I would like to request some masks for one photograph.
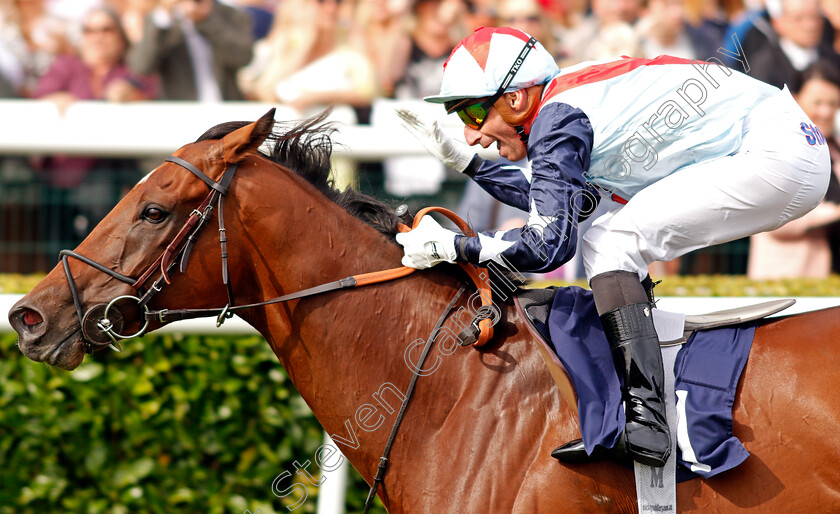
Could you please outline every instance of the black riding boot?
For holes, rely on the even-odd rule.
[[[586,454],[582,440],[574,440],[554,450],[552,456],[564,462],[588,462],[606,459],[620,460],[628,456],[643,464],[662,467],[669,456],[671,447],[664,402],[664,374],[659,343],[651,315],[652,293],[653,284],[648,277],[641,284],[634,272],[616,271],[602,274],[592,278],[591,285],[600,318],[612,350],[616,370],[624,380],[622,395],[625,406],[625,430],[615,447],[608,449],[597,446],[591,456]]]
[[[600,316],[610,343],[617,371],[624,376],[623,398],[625,403],[625,416],[626,420],[624,437],[628,455],[644,465],[663,467],[671,452],[671,440],[667,422],[664,399],[664,372],[659,342],[654,326],[650,306],[646,302],[618,308]]]

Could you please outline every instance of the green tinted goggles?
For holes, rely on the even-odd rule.
[[[444,105],[449,113],[454,111],[465,125],[473,129],[478,130],[483,124],[487,117],[489,109],[499,97],[495,95],[484,101],[471,104],[464,107],[458,108],[457,104],[464,101],[451,102],[456,105],[448,105],[449,101]]]

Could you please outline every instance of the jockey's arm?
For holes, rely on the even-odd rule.
[[[482,189],[501,202],[524,211],[528,212],[529,196],[531,176],[530,169],[521,167],[502,157],[497,161],[481,158],[476,155],[474,159],[463,173],[473,179]]]
[[[530,170],[520,168],[507,159],[501,158],[497,161],[484,159],[466,146],[463,141],[459,141],[445,133],[438,121],[431,121],[408,109],[398,107],[395,111],[399,117],[404,128],[418,139],[430,154],[437,158],[445,165],[475,180],[478,185],[499,201],[527,212],[529,208],[528,198],[530,187]]]
[[[584,171],[588,169],[593,141],[593,132],[588,119],[581,111],[566,104],[554,103],[543,108],[532,127],[528,149],[528,157],[531,163],[531,178],[527,201],[529,219],[527,225],[512,230],[482,233],[475,237],[457,236],[455,243],[458,259],[481,265],[493,261],[505,267],[511,267],[521,272],[545,272],[555,269],[570,259],[576,251],[578,221],[581,216],[581,205],[598,197],[584,178]],[[590,205],[585,209],[590,212],[595,207]],[[509,172],[522,176],[521,171]]]

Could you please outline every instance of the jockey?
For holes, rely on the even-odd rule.
[[[494,197],[530,214],[525,227],[467,237],[441,227],[428,216],[414,230],[396,236],[404,248],[403,265],[422,269],[441,262],[464,261],[483,266],[490,262],[521,272],[544,272],[557,268],[573,256],[578,246],[578,223],[590,214],[601,196],[614,199],[616,207],[595,219],[579,243],[585,270],[622,385],[625,431],[588,449],[580,439],[563,445],[551,454],[560,460],[578,462],[627,455],[644,464],[663,467],[672,449],[663,396],[663,366],[648,293],[650,263],[674,259],[691,251],[777,228],[815,208],[827,189],[830,167],[825,138],[788,93],[715,63],[662,56],[652,59],[625,58],[580,64],[561,71],[544,47],[524,32],[509,28],[481,28],[460,42],[445,63],[440,95],[426,98],[461,117],[466,143],[486,148],[495,143],[504,161],[483,160],[462,143],[445,135],[437,123],[428,123],[409,111],[397,111],[406,126],[445,164],[475,180]],[[510,163],[527,157],[531,169],[519,169]]]

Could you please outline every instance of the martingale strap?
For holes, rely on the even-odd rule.
[[[261,302],[243,305],[234,305],[228,269],[227,239],[222,208],[224,198],[237,168],[237,164],[229,165],[218,182],[214,181],[190,163],[178,157],[170,156],[166,160],[184,167],[210,187],[211,191],[199,207],[192,212],[187,221],[165,250],[136,281],[74,251],[64,250],[60,254],[80,323],[84,325],[81,301],[69,265],[69,257],[74,258],[131,286],[139,293],[156,269],[160,269],[161,275],[141,297],[135,299],[144,310],[145,325],[135,334],[127,336],[106,330],[112,341],[138,336],[145,331],[150,320],[162,323],[200,317],[217,316],[218,327],[236,311],[278,303],[338,290],[379,283],[407,276],[416,270],[405,266],[352,276]],[[151,311],[147,306],[152,297],[163,288],[162,280],[170,284],[168,273],[180,256],[180,268],[183,273],[191,249],[201,229],[211,216],[214,202],[217,202],[219,222],[219,241],[221,245],[222,273],[229,301],[224,308],[167,310]],[[445,321],[465,291],[466,285],[462,284],[439,318],[426,342],[419,360],[413,372],[400,409],[387,441],[365,504],[365,512],[367,513],[387,470],[391,448],[406,411],[422,367]],[[493,305],[488,273],[466,263],[459,263],[479,290],[482,303],[481,312]],[[423,216],[431,212],[437,212],[449,218],[468,236],[476,236],[473,230],[461,219],[449,210],[438,207],[430,207],[420,211],[414,218],[413,227],[417,226]],[[473,345],[481,346],[493,337],[492,321],[480,313],[473,322],[479,332]],[[128,296],[120,296],[111,301],[105,309],[105,315],[113,303]],[[412,229],[400,223],[399,229],[404,232]],[[87,344],[86,352],[93,352],[92,345]],[[109,320],[103,318],[98,326],[103,330],[101,323]]]
[[[364,514],[368,513],[380,483],[382,482],[389,462],[390,451],[414,390],[417,381],[430,350],[438,335],[442,325],[466,289],[463,283],[439,318],[425,344],[423,350],[412,374],[406,393],[384,449],[383,454],[380,458],[378,468],[365,503]]]

